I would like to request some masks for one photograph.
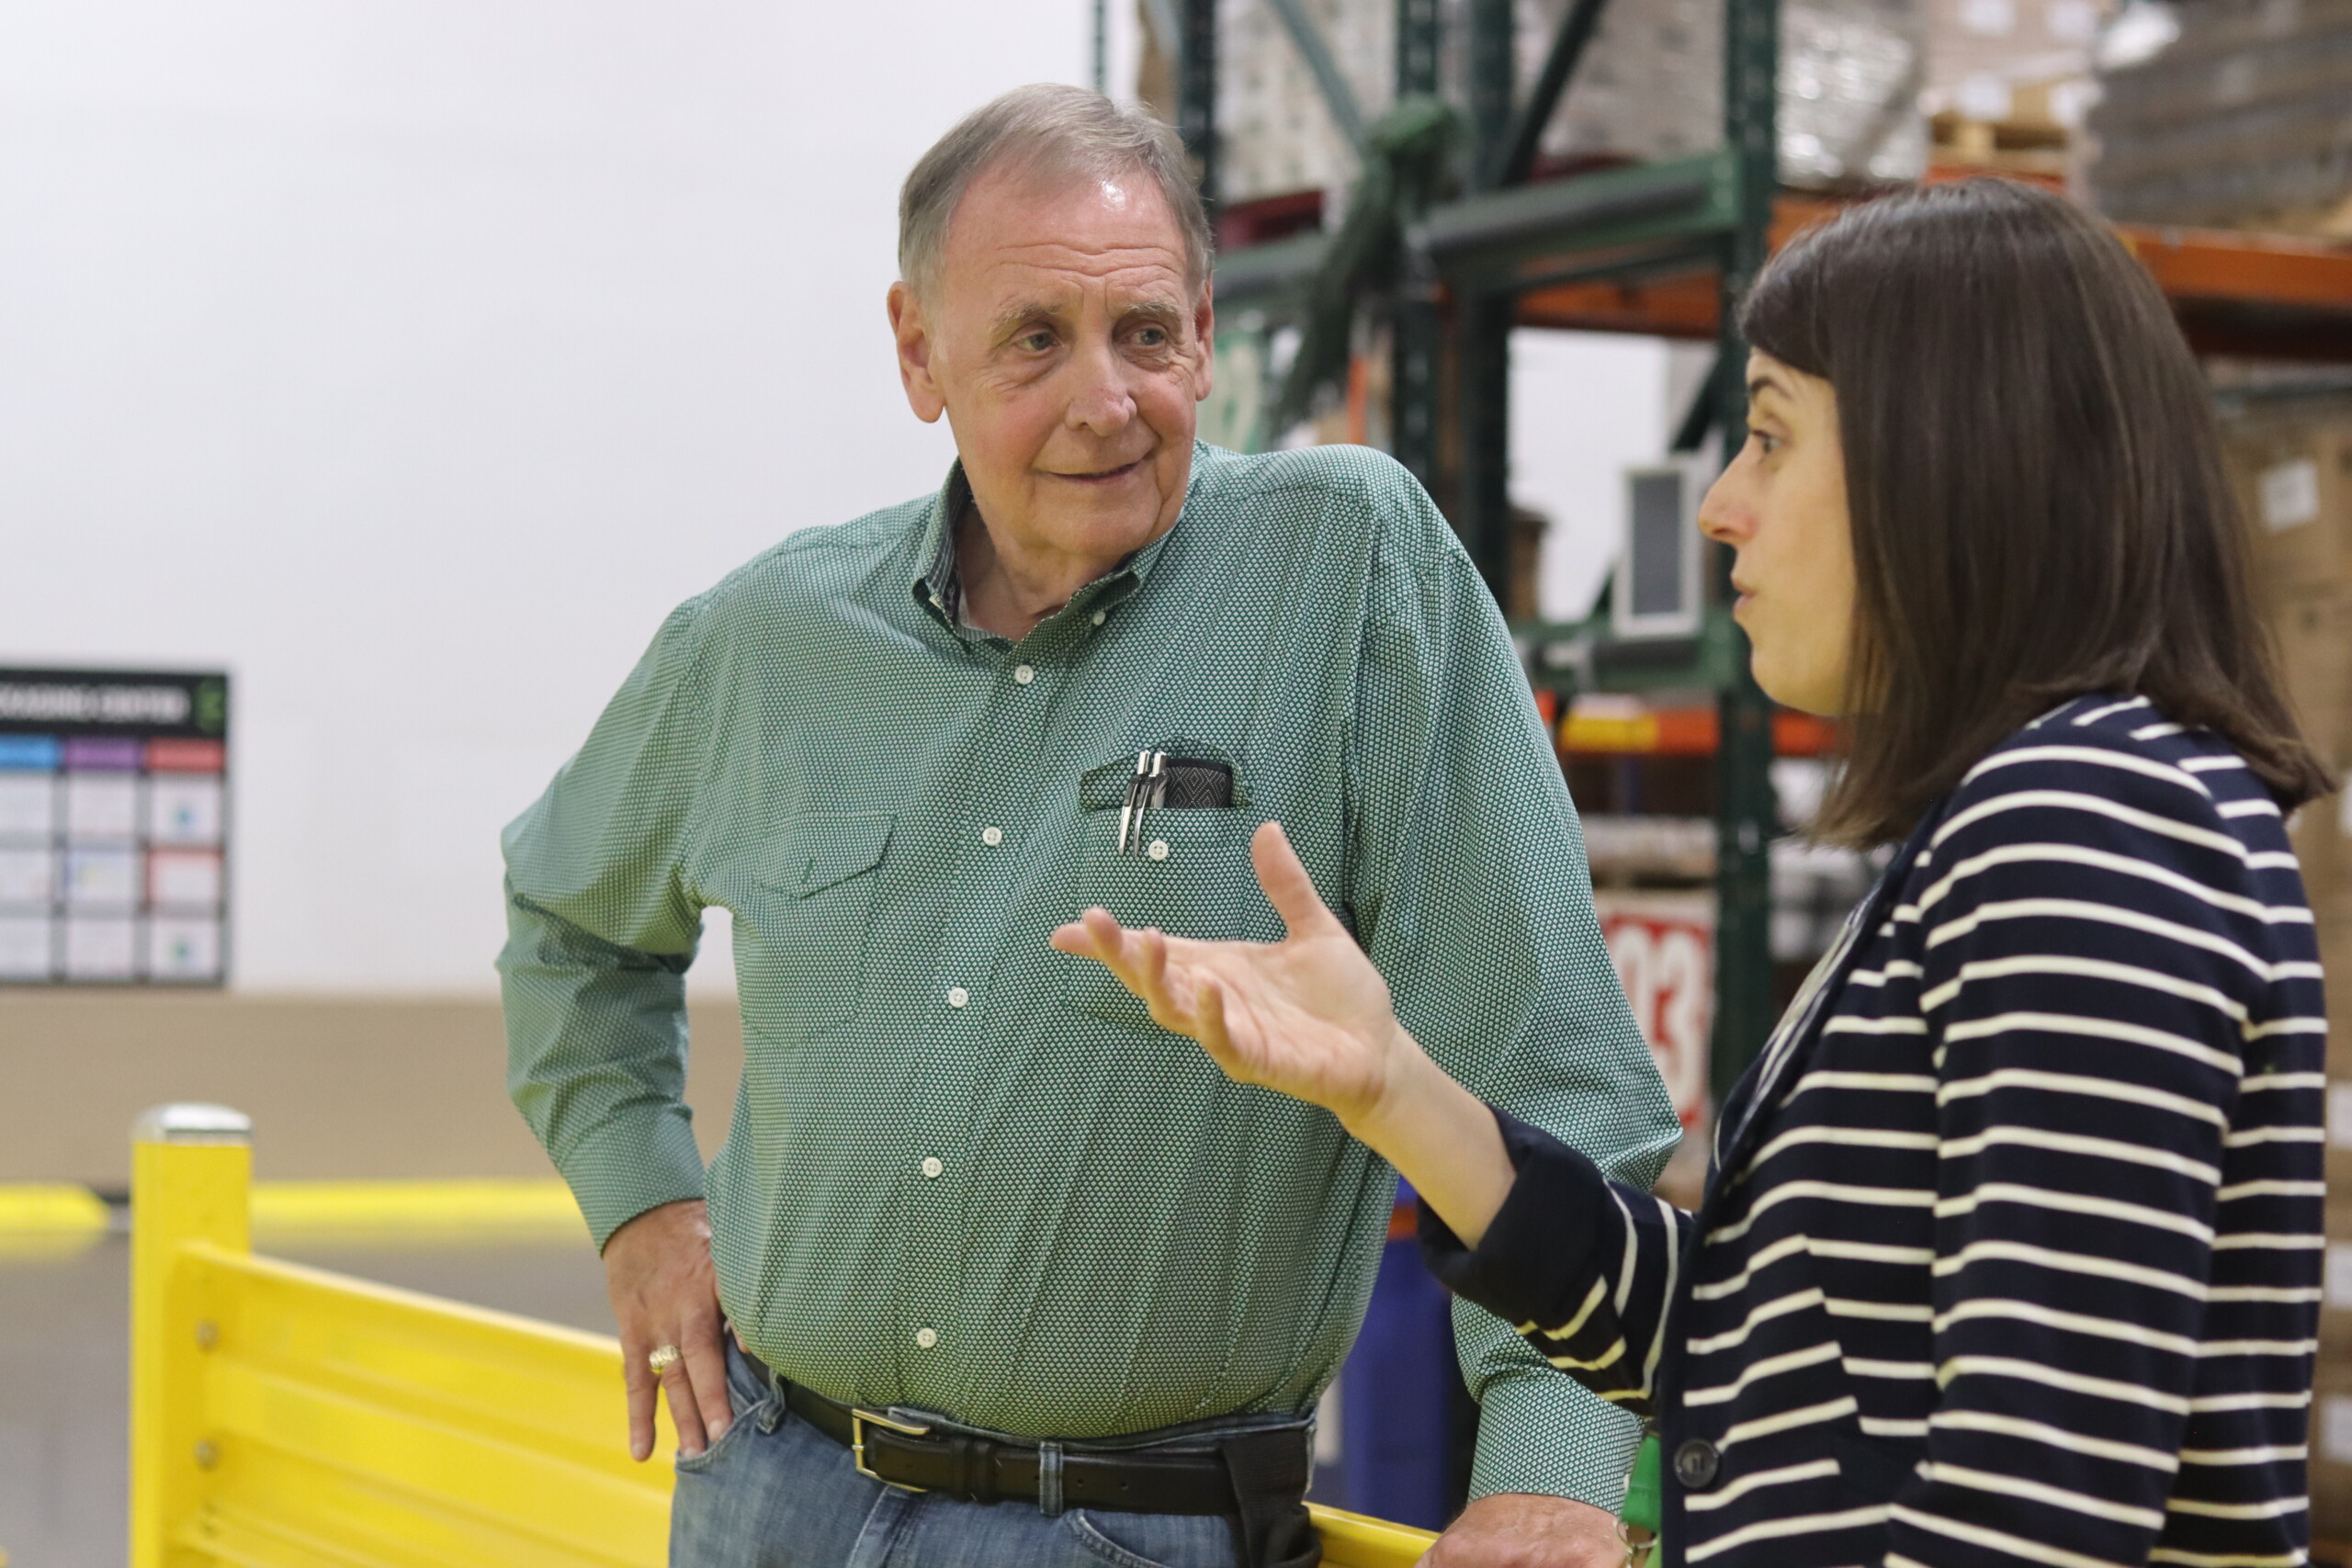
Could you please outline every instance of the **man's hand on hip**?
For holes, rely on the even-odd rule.
[[[1579,1502],[1537,1495],[1500,1494],[1472,1501],[1421,1561],[1421,1568],[1623,1568],[1625,1550],[1619,1539],[1614,1517],[1600,1508]]]
[[[732,1420],[724,1344],[725,1328],[711,1257],[707,1205],[699,1199],[658,1206],[627,1222],[608,1237],[602,1258],[623,1352],[632,1457],[640,1462],[650,1456],[654,1439],[657,1386],[666,1392],[683,1456],[695,1456],[722,1436]],[[656,1378],[648,1357],[664,1346],[675,1346],[682,1356]]]

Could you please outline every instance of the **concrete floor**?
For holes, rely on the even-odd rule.
[[[41,1257],[0,1255],[0,1551],[9,1568],[120,1568],[126,1558],[129,1246],[115,1235],[75,1252]],[[612,1326],[598,1260],[583,1236],[579,1241],[388,1247],[267,1246],[270,1255],[451,1298],[609,1334]]]

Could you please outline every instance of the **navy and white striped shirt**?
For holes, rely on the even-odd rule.
[[[2165,721],[2143,698],[2067,703],[1997,746],[1929,815],[1719,1117],[1716,1169],[1696,1216],[1607,1179],[1583,1157],[1506,1117],[1519,1181],[1475,1253],[1425,1218],[1430,1263],[1457,1291],[1517,1325],[1556,1366],[1658,1426],[1665,1450],[1665,1561],[1733,1568],[1824,1564],[2281,1567],[2304,1562],[2306,1428],[2321,1280],[2324,1010],[2312,918],[2276,802],[2222,739]]]

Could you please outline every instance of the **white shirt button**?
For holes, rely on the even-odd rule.
[[[981,835],[984,844],[992,847],[1000,846],[1003,840],[1003,831],[998,827],[991,826],[985,829]]]
[[[1016,682],[1024,686],[1033,682],[1035,677],[1035,670],[1031,666],[1024,664],[1017,667],[1013,674]]]
[[[927,1350],[936,1346],[939,1337],[936,1330],[931,1327],[925,1326],[918,1330],[915,1335],[915,1342],[919,1348]]]
[[[1099,627],[1104,624],[1107,618],[1107,612],[1101,610],[1096,610],[1091,617],[1092,625]]]
[[[936,1156],[926,1156],[921,1163],[921,1173],[927,1179],[938,1179],[944,1172],[944,1162]]]
[[[1155,840],[1149,845],[1147,852],[1148,858],[1156,862],[1167,860],[1170,851],[1168,843],[1163,840]]]
[[[956,987],[950,988],[945,996],[949,1006],[959,1009],[965,1007],[969,999],[969,993],[965,987]]]

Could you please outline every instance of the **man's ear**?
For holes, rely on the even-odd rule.
[[[911,411],[925,423],[935,423],[944,411],[944,398],[932,374],[933,342],[919,299],[902,280],[890,285],[887,303],[902,384]]]
[[[1213,298],[1213,284],[1204,284],[1194,311],[1193,326],[1200,351],[1193,376],[1195,400],[1205,400],[1211,393],[1214,382],[1215,310]]]

